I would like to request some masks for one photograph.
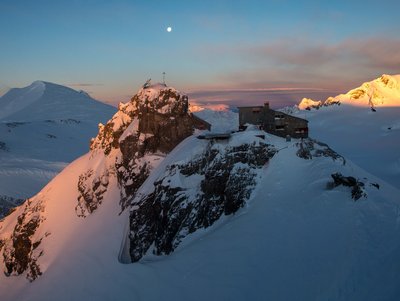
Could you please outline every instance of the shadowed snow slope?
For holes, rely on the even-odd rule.
[[[400,189],[400,107],[380,108],[373,112],[366,108],[364,108],[341,105],[341,106],[322,108],[319,110],[306,113],[306,117],[309,121],[310,135],[313,137],[326,142],[333,148],[341,154],[345,156],[366,170]]]

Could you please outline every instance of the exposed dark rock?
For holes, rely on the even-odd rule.
[[[85,217],[95,211],[102,202],[105,191],[106,193],[109,182],[109,175],[107,172],[100,176],[96,176],[93,170],[91,169],[86,172],[80,175],[78,182],[78,188],[79,194],[77,207],[76,205],[75,210],[77,215],[81,217]]]
[[[193,134],[195,123],[194,117],[188,111],[188,99],[186,95],[182,95],[174,89],[165,86],[156,85],[140,90],[127,104],[120,104],[119,110],[106,125],[99,125],[99,132],[96,138],[92,139],[90,147],[92,151],[101,151],[110,158],[115,157],[112,167],[115,171],[121,194],[121,209],[124,210],[128,206],[128,202],[147,178],[152,168],[152,164],[145,156],[149,154],[167,154],[184,139]],[[86,173],[80,176],[78,185],[80,193],[77,209],[78,215],[83,216],[94,211],[101,202],[101,198],[95,198],[92,181],[96,171],[91,174]]]
[[[32,281],[41,275],[40,267],[37,263],[38,258],[43,255],[43,251],[39,250],[39,245],[41,244],[42,238],[34,240],[34,234],[45,218],[40,214],[44,209],[41,201],[33,202],[28,200],[25,206],[23,213],[18,216],[16,224],[10,238],[2,241],[3,255],[5,267],[5,271],[4,272],[6,276],[17,275],[27,272],[26,276],[28,280]]]
[[[338,154],[334,151],[326,144],[315,140],[310,138],[305,139],[301,139],[301,141],[295,144],[299,148],[297,152],[297,156],[304,159],[311,159],[314,157],[330,157],[334,160],[342,161],[342,164],[345,165],[347,161],[342,156]]]
[[[141,199],[133,201],[130,218],[130,255],[132,262],[140,260],[149,250],[156,255],[169,254],[175,250],[183,238],[201,228],[206,228],[212,225],[223,215],[229,215],[234,213],[245,204],[256,184],[257,170],[266,164],[276,151],[273,147],[262,142],[231,147],[227,146],[223,149],[216,147],[210,142],[204,153],[188,163],[174,164],[167,167],[165,175],[154,183],[154,191]],[[188,179],[190,187],[183,185],[175,186],[173,178],[179,178],[184,182]]]
[[[366,94],[366,92],[361,88],[357,88],[359,89],[355,89],[350,92],[352,93],[349,93],[351,98],[354,99],[358,99],[365,96]]]
[[[69,118],[71,119],[61,119],[60,122],[66,124],[78,124],[82,122],[79,120],[73,119]]]
[[[335,174],[330,174],[333,179],[333,186],[336,187],[341,185],[352,188],[351,189],[351,193],[352,197],[355,201],[361,198],[362,197],[366,197],[367,195],[364,189],[365,185],[364,183],[351,176],[344,176],[340,173],[333,173]]]
[[[380,189],[380,185],[377,183],[370,183],[370,185],[378,189],[379,190]]]
[[[27,124],[27,122],[8,122],[10,123],[6,123],[6,126],[10,128],[14,128],[22,125]]]

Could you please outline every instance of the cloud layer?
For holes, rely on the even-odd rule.
[[[326,89],[345,90],[377,77],[384,73],[395,74],[400,72],[400,39],[392,39],[381,37],[347,39],[335,42],[317,41],[299,37],[291,37],[255,45],[245,45],[237,47],[230,45],[216,45],[203,47],[201,51],[206,55],[209,62],[213,60],[231,60],[235,63],[228,73],[222,72],[218,73],[217,80],[235,86],[252,88],[263,87],[317,87]]]

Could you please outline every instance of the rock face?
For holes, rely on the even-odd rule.
[[[334,160],[340,160],[344,166],[346,164],[346,160],[342,156],[338,154],[334,151],[326,144],[310,138],[306,138],[308,139],[303,139],[295,144],[298,149],[296,155],[301,158],[309,160],[315,157],[330,157]]]
[[[257,176],[260,170],[275,153],[275,148],[263,142],[258,137],[256,140],[233,146],[210,142],[201,154],[185,163],[178,163],[170,165],[166,168],[165,173],[155,181],[153,191],[140,198],[134,199],[131,206],[129,244],[129,255],[132,262],[138,261],[145,255],[151,253],[156,255],[171,254],[186,236],[202,228],[206,228],[212,225],[224,215],[234,214],[238,210],[245,205],[257,183]]]
[[[362,182],[351,176],[344,176],[340,173],[335,173],[331,175],[331,176],[333,180],[333,186],[336,187],[341,185],[352,188],[351,189],[351,195],[354,200],[355,201],[361,198],[362,197],[366,197],[367,195],[364,189],[365,184]]]
[[[119,105],[119,110],[106,125],[99,124],[99,132],[96,138],[92,139],[90,146],[93,156],[103,156],[104,164],[86,172],[79,177],[78,189],[80,193],[78,199],[77,212],[78,216],[86,216],[94,211],[100,205],[104,194],[107,190],[109,175],[116,176],[121,191],[121,211],[127,207],[127,200],[132,197],[148,176],[153,167],[157,165],[162,158],[184,139],[192,134],[194,129],[194,118],[188,111],[188,97],[181,94],[173,88],[160,84],[144,86],[128,103]]]
[[[46,219],[43,215],[44,207],[41,200],[34,199],[32,200],[27,200],[22,209],[22,213],[18,215],[16,223],[12,233],[9,237],[0,237],[0,253],[2,250],[5,268],[4,273],[8,276],[21,274],[27,271],[26,278],[31,281],[32,281],[42,274],[37,261],[44,253],[40,246],[43,238],[50,234],[48,233],[41,235],[36,233],[40,225]]]

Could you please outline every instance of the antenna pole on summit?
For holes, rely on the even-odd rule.
[[[163,73],[163,84],[166,85],[165,80],[165,74],[167,73],[163,72],[162,75]]]

